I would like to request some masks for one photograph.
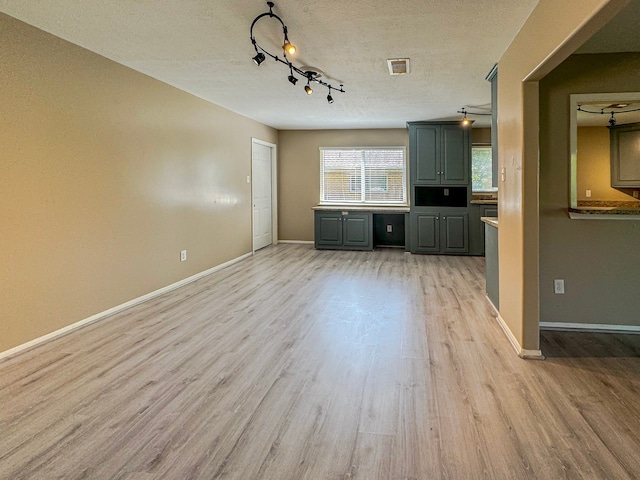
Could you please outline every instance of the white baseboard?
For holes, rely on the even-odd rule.
[[[640,326],[619,325],[597,324],[575,323],[547,322],[540,322],[540,330],[553,330],[576,331],[590,332],[611,333],[621,333],[640,334]]]
[[[314,243],[314,241],[293,240],[278,240],[278,243],[283,244],[294,244],[313,245]]]
[[[45,342],[64,335],[80,328],[118,313],[144,302],[181,287],[205,277],[243,260],[253,255],[252,253],[248,253],[239,257],[179,281],[104,311],[74,323],[50,333],[0,353],[0,360],[16,354],[34,347]]]
[[[518,341],[504,320],[491,301],[487,296],[487,300],[493,308],[496,315],[496,319],[498,323],[507,337],[515,351],[521,358],[526,359],[545,359],[541,351],[542,350],[531,350],[522,348]]]

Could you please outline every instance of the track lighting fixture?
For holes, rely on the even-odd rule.
[[[456,112],[464,115],[461,121],[461,125],[466,127],[467,126],[471,125],[472,121],[466,116],[469,115],[473,115],[486,116],[491,115],[491,113],[481,112],[471,112],[467,111],[464,107],[460,110]]]
[[[294,55],[298,49],[289,41],[287,27],[279,16],[273,13],[274,2],[266,1],[270,11],[258,15],[253,21],[250,28],[250,38],[256,54],[253,58],[254,63],[259,66],[264,62],[267,56],[271,57],[277,62],[282,63],[288,66],[291,74],[287,77],[289,82],[294,86],[299,79],[294,76],[294,72],[303,77],[308,79],[304,89],[308,96],[313,92],[309,82],[313,82],[325,86],[330,90],[327,99],[329,103],[333,103],[333,98],[331,95],[331,89],[344,93],[345,91],[342,84],[337,88],[320,79],[321,76],[318,71],[309,67],[298,68],[288,59],[287,55]],[[255,38],[253,31],[255,24],[262,18],[267,16],[277,20],[281,24],[284,38],[282,46],[282,57],[272,54],[260,45]]]
[[[601,115],[610,113],[610,117],[608,121],[609,125],[612,127],[616,126],[617,122],[615,114],[634,112],[640,111],[640,108],[628,108],[624,110],[621,109],[630,105],[627,103],[619,103],[610,105],[605,108],[613,108],[617,109],[616,111],[612,110],[608,112],[603,107],[598,111],[594,111],[585,109],[580,105],[578,105],[577,110],[580,112],[591,114],[599,114]]]

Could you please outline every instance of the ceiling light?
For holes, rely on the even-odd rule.
[[[474,115],[483,116],[492,115],[491,113],[481,112],[470,112],[465,109],[465,107],[464,107],[460,110],[456,112],[464,115],[461,121],[461,125],[464,126],[470,126],[473,121],[468,118],[467,119],[467,115]]]
[[[283,50],[291,55],[295,54],[296,52],[296,47],[288,41],[287,40],[283,46]]]
[[[255,64],[259,66],[262,62],[264,62],[266,58],[264,54],[260,52],[259,53],[258,52],[254,58],[253,56],[253,60]]]
[[[288,39],[288,29],[280,17],[273,13],[274,2],[266,1],[270,11],[261,14],[256,17],[251,24],[250,29],[250,39],[257,54],[253,58],[254,64],[259,65],[266,60],[266,56],[272,57],[275,61],[286,65],[290,70],[290,75],[287,77],[289,82],[294,85],[297,83],[298,79],[294,76],[294,72],[303,77],[306,77],[308,81],[305,87],[305,91],[309,96],[313,91],[310,85],[311,81],[324,86],[329,89],[329,94],[327,97],[328,102],[333,104],[333,99],[331,95],[331,89],[345,93],[342,83],[339,88],[334,87],[330,84],[320,79],[319,70],[313,69],[304,70],[295,66],[287,57],[287,54],[293,55],[297,49]],[[275,19],[279,22],[282,28],[284,40],[282,46],[284,54],[283,57],[274,55],[258,44],[253,32],[255,24],[263,17],[267,17]]]
[[[332,96],[331,95],[331,87],[327,96],[327,100],[329,104],[335,103],[334,102],[334,100]]]

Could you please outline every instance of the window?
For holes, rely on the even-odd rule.
[[[320,148],[320,173],[320,203],[345,204],[351,203],[364,204],[407,204],[406,186],[406,170],[405,147],[373,147],[371,148]]]
[[[492,191],[496,190],[492,183],[492,148],[489,146],[472,146],[472,191]]]

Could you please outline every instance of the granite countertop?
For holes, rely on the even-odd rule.
[[[408,213],[410,210],[409,206],[394,206],[356,205],[319,205],[312,207],[313,210],[330,211],[356,211],[378,213]]]
[[[498,217],[481,217],[481,221],[482,221],[487,224],[492,226],[498,228]]]
[[[640,215],[640,201],[601,201],[595,200],[593,201],[579,201],[578,206],[569,208],[569,212],[588,215]]]
[[[469,203],[474,204],[497,205],[498,201],[496,193],[473,193],[471,202]]]

